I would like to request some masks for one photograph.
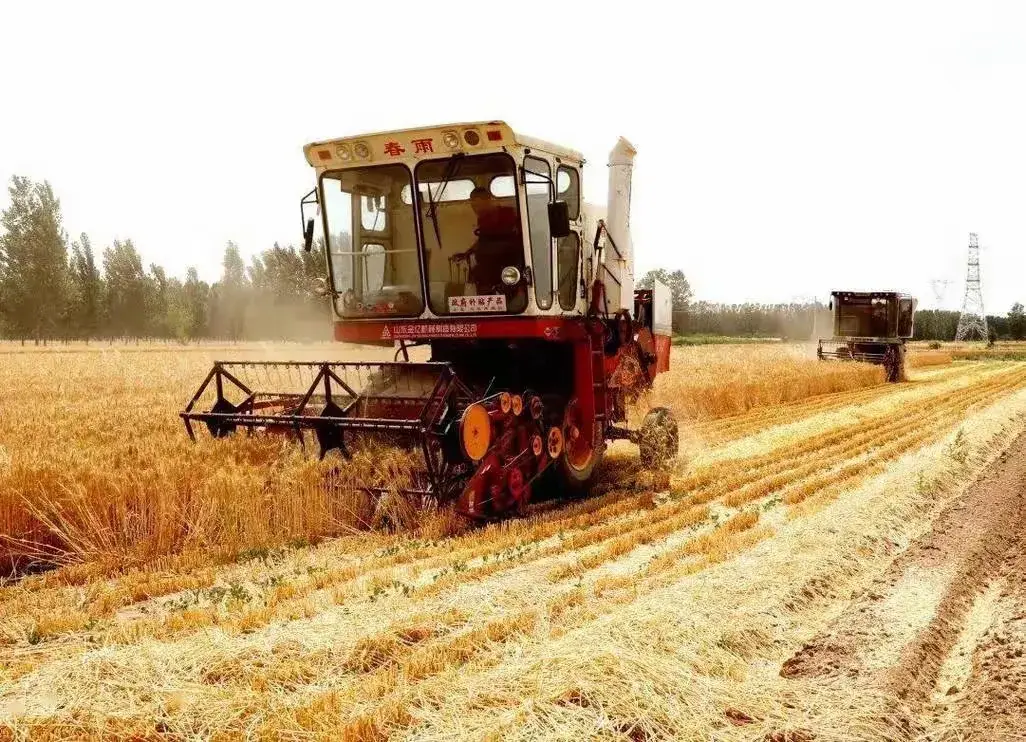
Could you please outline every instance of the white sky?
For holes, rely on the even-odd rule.
[[[989,313],[1003,313],[1026,293],[1026,4],[977,2],[635,2],[565,4],[555,2],[289,3],[263,9],[258,3],[113,3],[95,2],[0,3],[0,180],[17,173],[51,181],[62,201],[68,233],[89,232],[98,251],[115,238],[131,237],[145,257],[180,275],[193,264],[207,280],[217,278],[224,242],[233,238],[248,255],[275,242],[299,242],[298,200],[314,183],[300,146],[315,139],[462,120],[502,118],[519,131],[577,148],[586,155],[585,195],[604,204],[607,152],[621,133],[638,147],[632,220],[639,273],[657,266],[684,269],[701,299],[774,301],[826,295],[832,287],[910,289],[931,307],[930,279],[951,278],[946,305],[960,304],[968,231],[980,233],[984,297]]]

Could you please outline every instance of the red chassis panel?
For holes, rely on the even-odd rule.
[[[657,358],[656,367],[656,374],[669,371],[670,365],[671,337],[667,335],[661,335],[657,334],[654,336],[655,342],[655,349]]]
[[[603,431],[595,427],[595,404],[592,356],[592,340],[582,318],[536,317],[512,318],[508,316],[425,320],[381,320],[336,322],[334,328],[335,340],[346,342],[381,344],[396,340],[541,338],[550,342],[574,343],[574,385],[582,420],[581,433],[597,441]]]
[[[430,339],[492,339],[533,337],[559,342],[588,339],[582,320],[553,317],[527,317],[521,318],[499,317],[478,317],[428,320],[354,321],[336,322],[334,326],[335,340],[349,342],[380,343],[384,341]]]

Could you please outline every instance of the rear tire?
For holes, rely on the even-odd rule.
[[[677,423],[671,411],[665,407],[658,407],[650,410],[646,415],[642,423],[638,443],[641,462],[644,467],[650,469],[659,469],[666,468],[668,463],[677,456],[679,444],[679,432]]]

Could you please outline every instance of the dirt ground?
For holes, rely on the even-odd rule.
[[[783,663],[782,678],[830,678],[849,688],[854,696],[871,688],[893,698],[896,737],[938,740],[1026,740],[1026,436],[1021,436],[963,496],[944,510],[931,530],[904,549],[883,574],[839,615],[829,628]]]

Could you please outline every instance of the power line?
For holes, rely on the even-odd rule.
[[[947,279],[933,279],[930,282],[935,298],[936,308],[939,309],[943,308],[944,301],[948,288],[954,281]]]

